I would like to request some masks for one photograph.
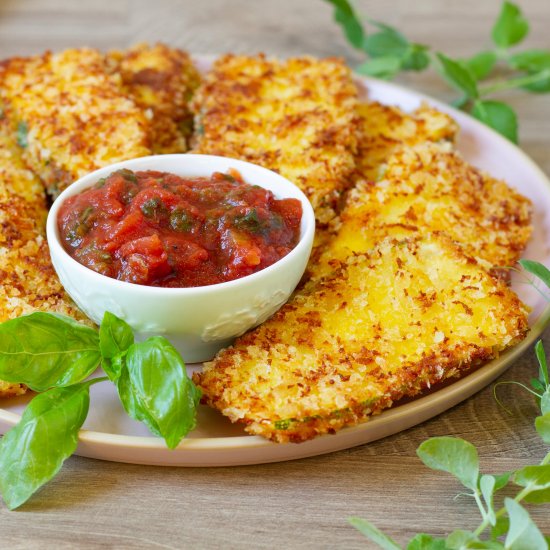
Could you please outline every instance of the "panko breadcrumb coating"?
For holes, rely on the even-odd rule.
[[[332,270],[336,261],[341,261],[353,253],[367,252],[385,237],[402,238],[441,230],[461,244],[470,255],[487,262],[487,268],[507,279],[510,269],[520,258],[531,235],[531,202],[504,183],[472,167],[448,144],[423,143],[412,147],[402,147],[388,159],[383,179],[373,184],[362,182],[347,196],[347,203],[340,216],[340,228],[328,244],[318,263],[310,269],[313,276],[318,277]]]
[[[77,309],[63,289],[51,264],[45,233],[44,224],[47,213],[44,188],[36,176],[26,168],[21,158],[19,148],[13,140],[11,130],[6,119],[0,119],[0,323],[36,310],[49,311],[65,314],[83,321],[86,317]],[[26,390],[25,386],[0,381],[0,398],[23,394]]]
[[[422,238],[399,241],[387,238],[370,253],[352,257],[334,274],[313,284],[297,294],[266,323],[237,339],[234,346],[222,351],[193,378],[204,393],[204,400],[235,422],[243,423],[247,432],[261,435],[278,442],[300,442],[362,422],[406,396],[414,396],[434,384],[466,372],[473,367],[497,357],[504,350],[522,340],[528,331],[526,307],[506,285],[490,276],[476,260],[466,255],[445,235],[430,235]]]
[[[292,58],[285,61],[269,59],[262,55],[248,56],[225,55],[216,61],[207,74],[192,103],[196,116],[196,144],[193,152],[234,157],[255,163],[276,171],[300,187],[312,202],[318,222],[325,225],[334,217],[342,192],[351,185],[351,174],[355,166],[354,155],[357,144],[357,116],[358,92],[348,67],[339,59]]]
[[[358,147],[356,158],[356,178],[359,182],[363,181],[370,182],[377,181],[382,177],[386,162],[392,154],[404,146],[410,146],[426,142],[435,142],[444,141],[453,142],[458,132],[458,125],[450,116],[426,104],[422,104],[419,108],[409,114],[395,106],[385,105],[378,102],[369,101],[361,103],[358,108],[359,119],[360,123]]]
[[[200,77],[188,54],[181,50],[159,43],[152,46],[142,43],[122,51],[112,51],[107,54],[108,69],[121,77],[124,93],[129,96],[150,120],[150,143],[154,154],[181,153],[188,151],[188,141],[191,135],[193,118],[189,108],[189,102],[200,81]]]
[[[40,56],[8,59],[0,64],[0,100],[4,105],[4,114],[17,129],[18,143],[22,146],[24,161],[44,182],[51,195],[55,196],[76,179],[100,167],[123,160],[150,154],[149,139],[149,122],[144,113],[134,102],[123,95],[119,76],[108,74],[105,58],[99,51],[83,48],[66,50],[55,54],[48,52]]]

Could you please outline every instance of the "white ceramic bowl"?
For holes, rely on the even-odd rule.
[[[186,154],[175,154],[144,157],[122,162],[94,171],[75,182],[58,197],[51,208],[47,222],[47,236],[53,265],[65,289],[81,309],[98,324],[107,310],[127,321],[137,333],[138,339],[160,334],[166,336],[178,349],[187,362],[207,361],[220,349],[230,344],[235,337],[266,320],[284,304],[298,283],[306,267],[313,241],[315,225],[313,210],[305,195],[291,182],[274,172],[250,163],[217,156]],[[99,274],[77,262],[65,251],[61,243],[57,222],[59,208],[66,199],[93,185],[100,179],[123,167],[134,171],[155,170],[190,177],[208,177],[214,172],[225,172],[231,168],[236,169],[247,183],[258,185],[272,191],[277,198],[295,198],[301,201],[303,209],[299,242],[291,252],[274,264],[258,272],[236,280],[208,286],[187,288],[164,288],[139,285],[121,281]]]

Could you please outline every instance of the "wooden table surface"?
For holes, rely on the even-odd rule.
[[[161,468],[111,463],[76,457],[69,459],[60,475],[17,512],[9,512],[0,504],[0,548],[272,548],[370,548],[374,547],[345,522],[352,515],[368,518],[402,543],[419,530],[441,536],[457,528],[477,527],[478,520],[476,504],[467,497],[453,498],[461,489],[449,476],[423,468],[414,451],[429,436],[448,435],[462,436],[478,446],[483,469],[491,473],[501,472],[539,461],[547,451],[532,428],[537,409],[532,399],[518,388],[505,386],[500,395],[514,413],[509,416],[495,401],[490,387],[445,413],[414,428],[375,443],[319,457],[285,463],[229,468]],[[263,51],[284,56],[297,54],[342,55],[352,64],[358,61],[331,20],[331,9],[320,0],[0,0],[0,58],[83,45],[102,48],[123,47],[139,41],[161,40],[196,53],[247,52]],[[489,42],[490,26],[500,7],[499,0],[419,0],[371,1],[356,2],[360,12],[397,26],[416,41],[427,43],[455,56],[472,54]],[[550,97],[514,93],[508,96],[521,120],[521,146],[549,175],[550,171]],[[549,47],[550,7],[548,0],[519,0],[532,25],[530,46]],[[446,100],[450,93],[432,73],[400,79],[405,84]],[[528,381],[537,371],[534,353],[530,350],[501,378]],[[550,512],[546,506],[531,511],[542,530],[550,534]],[[550,332],[545,334],[550,351]]]

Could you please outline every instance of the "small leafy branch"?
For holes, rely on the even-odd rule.
[[[368,58],[355,69],[361,74],[390,80],[403,71],[423,71],[434,65],[443,78],[461,94],[452,105],[465,110],[516,144],[518,135],[517,115],[510,106],[503,102],[491,99],[493,95],[510,89],[519,88],[536,93],[550,93],[550,50],[536,49],[517,51],[512,49],[524,40],[529,31],[529,24],[518,6],[508,1],[503,2],[501,11],[492,29],[491,36],[494,47],[482,51],[466,59],[454,59],[440,52],[434,52],[429,46],[410,41],[404,34],[389,25],[371,20],[366,20],[377,31],[369,34],[348,0],[324,0],[334,6],[334,19],[341,27],[349,43]],[[504,71],[505,77],[494,77]]]
[[[25,410],[19,423],[5,434],[0,443],[0,490],[8,509],[15,509],[28,500],[32,494],[56,475],[67,458],[75,452],[78,442],[78,434],[88,414],[90,399],[89,389],[92,385],[109,380],[115,384],[122,404],[129,416],[144,423],[152,433],[163,438],[169,448],[174,449],[188,432],[194,428],[200,392],[188,377],[183,360],[167,339],[157,336],[135,343],[131,327],[113,314],[106,312],[99,331],[57,314],[36,312],[0,324],[0,379],[10,382],[23,383],[33,390],[43,392],[33,398]],[[87,380],[100,364],[107,376]]]
[[[481,515],[481,520],[476,530],[457,529],[443,539],[424,533],[417,534],[407,543],[406,550],[464,550],[468,549],[509,550],[549,550],[550,537],[543,535],[521,503],[542,504],[550,502],[550,451],[538,465],[526,466],[516,471],[495,475],[480,473],[477,449],[470,443],[460,438],[448,437],[435,437],[424,442],[417,448],[417,453],[422,462],[431,469],[445,471],[457,478],[468,491],[467,495],[475,500]],[[537,341],[535,350],[539,365],[539,376],[531,380],[532,393],[536,396],[541,413],[535,420],[535,428],[544,443],[550,445],[550,378],[546,356],[541,341]],[[350,523],[362,533],[385,550],[402,550],[401,546],[367,520],[354,517],[349,519]],[[550,271],[540,263],[521,259],[520,264],[524,270],[534,275],[550,288]],[[503,506],[499,507],[495,505],[495,494],[512,483],[520,487],[514,498],[505,497]]]

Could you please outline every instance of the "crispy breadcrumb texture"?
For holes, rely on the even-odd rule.
[[[378,102],[370,101],[360,103],[358,110],[360,124],[358,148],[356,159],[356,180],[361,181],[372,182],[380,179],[383,174],[386,163],[392,154],[402,147],[414,145],[425,142],[454,141],[459,129],[457,123],[448,115],[424,103],[417,109],[409,114],[395,106],[385,105]]]
[[[0,124],[0,323],[5,321],[36,310],[49,311],[65,314],[82,321],[87,320],[72,302],[63,289],[51,264],[44,228],[47,211],[44,188],[40,181],[25,166],[6,119],[1,119]],[[9,397],[25,393],[25,386],[0,381],[0,398]]]
[[[225,55],[216,61],[207,74],[192,103],[196,115],[194,152],[227,156],[246,160],[279,172],[302,189],[312,202],[318,222],[325,224],[334,218],[342,192],[351,185],[351,175],[355,165],[354,159],[357,143],[357,118],[358,92],[349,69],[340,59],[317,59],[310,57],[291,58],[285,61],[267,58],[263,55],[251,56]]]
[[[67,50],[54,54],[47,52],[41,56],[8,59],[0,64],[0,98],[4,105],[4,114],[15,128],[19,145],[23,148],[23,157],[26,163],[44,182],[51,195],[55,196],[76,179],[100,167],[123,160],[149,154],[149,123],[143,111],[136,106],[132,100],[124,96],[119,75],[108,74],[105,57],[96,50],[84,48]]]
[[[487,267],[496,275],[508,280],[509,270],[520,258],[532,233],[531,217],[532,205],[530,201],[509,187],[506,183],[478,170],[469,164],[448,144],[425,143],[411,147],[402,147],[387,160],[384,179],[372,184],[362,182],[348,194],[347,203],[340,216],[340,227],[325,249],[318,263],[310,267],[311,276],[319,277],[335,268],[336,264],[353,253],[366,252],[386,237],[401,238],[437,231],[444,232],[465,248],[468,254],[486,262]]]
[[[234,346],[222,351],[193,378],[203,392],[205,401],[235,422],[244,423],[246,431],[280,442],[300,442],[365,421],[402,398],[415,396],[432,385],[465,372],[475,366],[496,358],[504,350],[522,341],[528,330],[526,307],[505,284],[489,275],[486,270],[443,234],[402,240],[386,239],[368,254],[351,257],[331,276],[311,284],[297,294],[267,322],[238,339]]]
[[[192,131],[193,116],[189,108],[189,102],[200,82],[200,76],[189,55],[184,51],[159,43],[152,45],[142,43],[122,51],[110,51],[107,55],[109,70],[120,75],[124,91],[146,115],[150,122],[150,141],[153,152],[157,154],[178,153],[186,152]]]

